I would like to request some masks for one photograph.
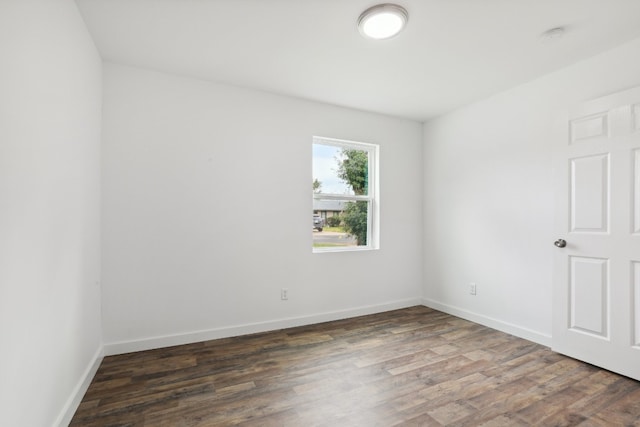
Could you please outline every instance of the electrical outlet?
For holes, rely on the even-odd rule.
[[[282,288],[281,291],[281,300],[288,300],[288,289],[286,288]]]
[[[475,282],[471,282],[469,285],[469,291],[470,295],[476,295],[476,284]]]

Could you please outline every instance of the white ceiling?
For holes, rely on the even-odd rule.
[[[361,12],[377,2],[369,0],[76,0],[99,50],[105,60],[338,105],[423,121],[568,65],[640,36],[640,0],[396,0],[409,11],[409,25],[398,37],[382,41],[365,40],[357,31],[356,22]],[[566,27],[566,36],[554,43],[540,43],[539,35],[556,26]]]

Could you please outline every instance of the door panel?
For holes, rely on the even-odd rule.
[[[640,149],[636,149],[634,152],[634,166],[633,170],[634,178],[633,176],[634,188],[634,200],[633,204],[634,216],[633,233],[640,233]]]
[[[572,120],[570,126],[571,134],[570,143],[577,143],[597,137],[606,137],[607,133],[607,113],[600,113],[589,116],[582,117]]]
[[[608,232],[609,192],[609,158],[607,154],[571,159],[571,232]]]
[[[619,373],[640,380],[640,87],[579,105],[564,115],[559,128],[554,161],[556,188],[556,238],[566,240],[566,246],[554,248],[553,336],[552,341],[554,350]]]
[[[635,261],[632,263],[633,269],[633,286],[633,309],[632,309],[634,320],[634,334],[633,345],[636,347],[640,347],[640,261]]]
[[[608,260],[604,259],[577,257],[571,256],[570,290],[571,294],[570,301],[570,326],[572,330],[589,334],[600,337],[609,338],[608,325],[609,310],[608,297],[609,291],[608,268]]]

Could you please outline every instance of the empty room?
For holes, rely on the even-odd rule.
[[[84,426],[640,426],[640,2],[627,0],[404,0],[392,4],[358,0],[4,0],[0,2],[0,425],[13,427]]]

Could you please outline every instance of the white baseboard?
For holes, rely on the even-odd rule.
[[[377,305],[367,306],[306,316],[232,326],[207,330],[190,332],[179,334],[152,337],[136,340],[108,343],[104,345],[104,352],[106,356],[192,343],[210,340],[270,331],[331,321],[372,314],[419,305],[423,303],[419,297]]]
[[[87,390],[97,371],[103,359],[103,348],[101,345],[97,350],[93,357],[61,411],[53,425],[59,427],[67,427],[71,421]]]
[[[547,347],[551,347],[552,336],[548,335],[493,318],[453,306],[442,303],[430,299],[422,298],[422,305],[440,311],[495,329],[542,345]]]

